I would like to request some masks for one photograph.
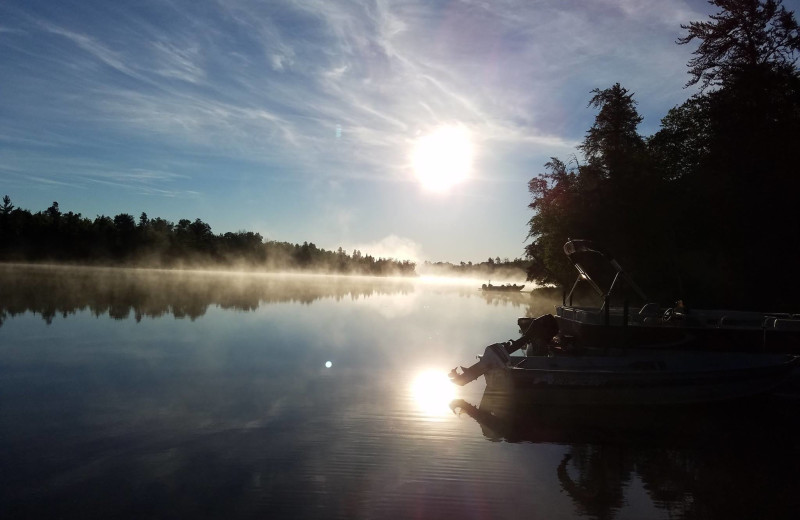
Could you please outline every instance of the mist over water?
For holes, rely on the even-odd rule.
[[[106,269],[51,266],[0,266],[0,311],[13,315],[31,310],[49,322],[57,314],[64,316],[86,309],[97,315],[108,314],[111,318],[124,319],[133,314],[137,319],[167,315],[195,319],[205,314],[210,306],[240,311],[253,311],[263,304],[289,302],[308,304],[320,299],[358,298],[374,294],[410,292],[414,288],[407,279],[348,276],[332,276],[301,274],[281,274],[216,271],[132,269]]]
[[[464,388],[440,383],[455,365],[471,363],[487,344],[517,337],[516,317],[551,312],[555,303],[527,293],[482,293],[472,281],[191,272],[3,266],[0,272],[0,514],[4,517],[98,517],[443,518],[728,518],[751,512],[784,519],[797,510],[800,487],[792,455],[798,448],[797,405],[762,406],[746,413],[731,409],[721,416],[646,416],[643,424],[605,415],[557,416],[512,409],[485,396],[482,380]]]

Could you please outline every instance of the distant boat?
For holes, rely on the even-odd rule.
[[[492,285],[491,282],[488,284],[483,284],[481,288],[484,291],[507,292],[518,292],[522,290],[526,285],[507,284],[503,285]]]

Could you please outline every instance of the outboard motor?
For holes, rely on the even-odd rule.
[[[502,343],[497,343],[487,346],[483,355],[479,357],[479,361],[470,367],[458,367],[449,372],[449,379],[454,383],[463,386],[491,370],[510,366],[511,360],[510,355],[526,345],[540,346],[544,349],[551,343],[552,339],[558,332],[558,326],[554,316],[548,314],[535,318],[519,318],[518,323],[524,334],[519,339]],[[461,368],[461,374],[457,371]]]

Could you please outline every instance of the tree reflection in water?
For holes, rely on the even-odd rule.
[[[452,402],[451,407],[457,414],[465,414],[478,421],[487,440],[517,443],[554,443],[566,446],[568,450],[554,469],[562,490],[570,496],[579,515],[602,520],[616,518],[629,501],[629,491],[637,478],[654,506],[669,516],[688,519],[759,518],[792,518],[800,506],[800,479],[796,462],[800,446],[800,395],[787,393],[714,406],[665,408],[597,408],[532,406],[487,390],[478,407],[460,399]]]
[[[195,319],[204,315],[211,306],[240,311],[253,311],[262,304],[294,302],[308,304],[323,298],[341,299],[348,298],[356,299],[378,294],[405,294],[413,291],[412,282],[394,279],[297,275],[280,275],[261,273],[207,272],[193,271],[0,265],[0,327],[5,319],[27,312],[39,313],[49,325],[58,314],[64,317],[88,309],[96,316],[106,315],[119,320],[128,319],[132,314],[138,322],[144,317],[154,318],[171,315],[177,318]]]
[[[624,504],[624,488],[630,481],[633,468],[629,461],[623,461],[624,451],[617,446],[578,446],[573,448],[571,453],[565,455],[558,467],[557,473],[562,489],[570,495],[581,512],[600,519],[614,518],[615,514]],[[567,463],[574,458],[574,464],[578,469],[578,479],[574,480],[568,471]]]

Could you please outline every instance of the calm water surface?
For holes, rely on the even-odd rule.
[[[800,508],[800,406],[791,391],[755,402],[713,409],[608,411],[523,409],[485,397],[482,379],[462,389],[447,384],[445,374],[457,364],[470,365],[485,345],[516,337],[516,317],[551,311],[553,302],[535,300],[528,293],[487,297],[472,283],[303,276],[249,275],[84,269],[72,270],[0,266],[0,516],[4,518],[238,518],[795,518]]]

